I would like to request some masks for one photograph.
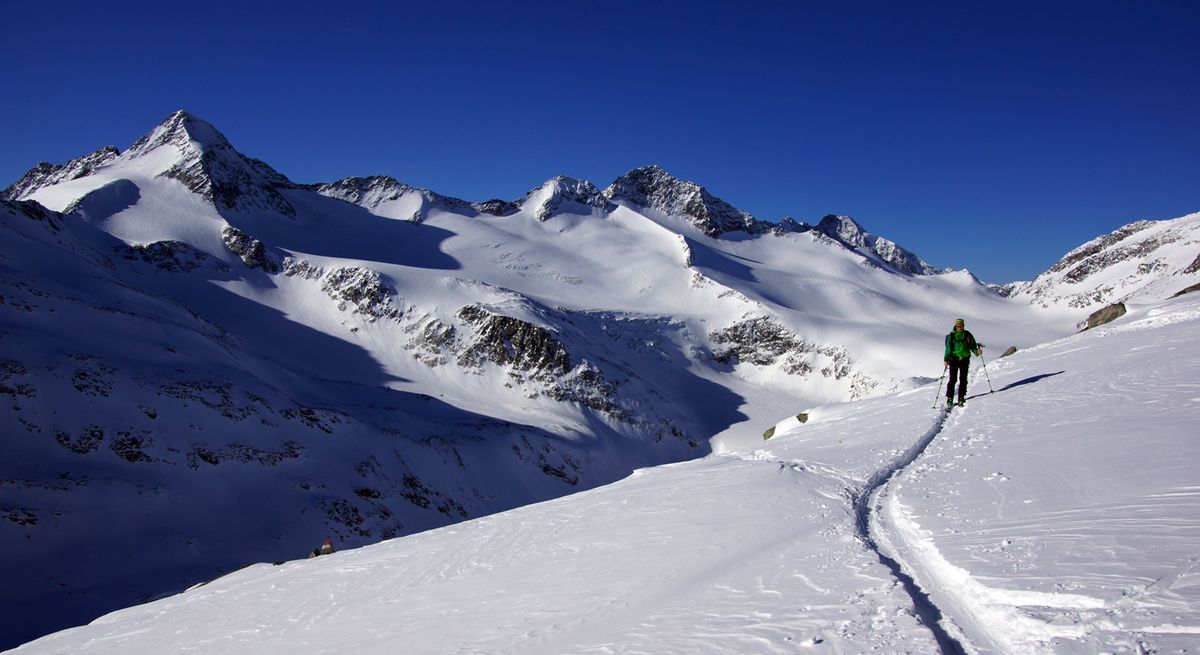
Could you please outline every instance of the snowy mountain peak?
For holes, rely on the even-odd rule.
[[[417,188],[400,182],[389,176],[370,176],[366,177],[350,177],[327,184],[318,185],[315,190],[322,195],[350,202],[378,214],[418,222],[424,221],[431,211],[438,210],[469,216],[477,215],[481,210],[467,201],[439,194],[427,189]]]
[[[824,233],[849,245],[858,246],[866,245],[866,232],[851,216],[833,215],[827,215],[819,222],[818,227]]]
[[[592,213],[598,210],[606,212],[611,209],[609,199],[591,182],[564,176],[558,176],[533,189],[515,203],[530,211],[539,221],[544,221],[558,214],[567,213]]]
[[[913,253],[886,239],[869,233],[850,216],[828,215],[819,222],[816,229],[827,236],[860,253],[872,260],[876,260],[903,273],[915,275],[925,275],[940,272]]]
[[[263,162],[243,155],[236,150],[224,135],[207,122],[181,110],[172,114],[153,130],[133,144],[122,158],[132,162],[171,147],[162,156],[166,161],[164,165],[154,164],[158,175],[178,180],[190,190],[213,202],[219,210],[276,212],[290,217],[295,216],[295,210],[279,191],[297,186]]]
[[[232,149],[232,145],[225,136],[209,123],[183,110],[178,110],[169,116],[149,133],[142,137],[131,146],[127,154],[131,157],[142,156],[166,144],[171,144],[183,150],[194,148],[201,150],[216,149]]]
[[[651,165],[632,170],[614,181],[603,193],[610,201],[627,203],[636,207],[653,209],[669,215],[685,217],[706,235],[716,237],[724,233],[734,231],[759,232],[762,228],[753,216],[736,208],[712,194],[696,183],[676,178],[657,165]]]

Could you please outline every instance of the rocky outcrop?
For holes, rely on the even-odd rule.
[[[485,201],[476,203],[472,203],[472,207],[482,214],[486,214],[501,217],[507,216],[518,213],[520,210],[519,204],[499,199],[492,199]]]
[[[1195,292],[1200,291],[1200,282],[1180,290],[1171,297],[1178,297],[1186,294]]]
[[[1109,323],[1123,316],[1128,311],[1123,303],[1117,303],[1103,308],[1092,313],[1087,320],[1085,330]]]
[[[322,290],[337,303],[339,311],[349,311],[354,315],[362,316],[367,322],[374,322],[380,319],[397,319],[402,313],[394,304],[395,291],[378,272],[358,267],[345,267],[331,270],[322,277]]]
[[[141,245],[115,247],[115,253],[126,260],[139,262],[150,265],[159,270],[175,273],[186,273],[199,269],[206,268],[224,272],[230,269],[228,265],[184,242],[167,240]]]
[[[231,226],[226,226],[222,231],[222,239],[227,248],[239,257],[248,268],[262,270],[268,273],[276,273],[280,271],[280,265],[268,254],[266,246],[259,240],[252,237],[240,230]]]
[[[744,363],[759,367],[778,366],[785,374],[806,377],[819,370],[820,376],[841,380],[851,375],[853,362],[843,347],[819,346],[803,339],[770,317],[758,317],[741,321],[709,334],[709,338],[713,345],[713,359],[718,362],[733,365]]]
[[[475,328],[475,333],[471,343],[462,351],[458,358],[459,365],[465,367],[476,367],[488,362],[540,376],[551,376],[564,375],[571,369],[571,358],[565,347],[545,328],[517,319],[492,313],[477,305],[463,307],[457,314],[458,318]]]

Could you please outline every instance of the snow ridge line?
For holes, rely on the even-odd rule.
[[[930,428],[907,450],[887,465],[875,472],[858,491],[852,494],[851,501],[854,509],[856,530],[860,539],[871,550],[875,552],[881,564],[888,568],[913,600],[914,609],[922,623],[930,629],[943,655],[965,655],[966,651],[961,643],[950,634],[941,623],[943,616],[941,611],[932,601],[929,596],[902,567],[899,562],[884,554],[870,531],[870,518],[875,506],[874,499],[893,477],[919,458],[937,435],[941,433],[949,416],[949,410],[938,414]]]

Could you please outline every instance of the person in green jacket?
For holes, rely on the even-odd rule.
[[[965,329],[965,321],[960,318],[955,320],[952,332],[946,336],[944,357],[945,367],[949,372],[949,379],[946,393],[947,407],[954,403],[957,382],[957,397],[958,405],[964,405],[967,391],[967,380],[971,354],[981,355],[983,346],[977,343],[972,334]]]

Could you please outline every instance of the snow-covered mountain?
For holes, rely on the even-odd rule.
[[[17,642],[256,562],[293,559],[329,537],[340,549],[407,535],[614,482],[641,467],[702,457],[724,439],[752,433],[799,408],[885,394],[924,384],[940,372],[941,337],[959,315],[985,343],[1025,348],[1072,332],[1081,310],[1002,298],[965,271],[940,271],[846,217],[828,217],[815,227],[793,221],[766,224],[654,166],[633,170],[602,190],[587,181],[558,176],[517,199],[465,202],[379,176],[301,185],[237,150],[212,125],[178,111],[123,153],[110,148],[60,167],[40,165],[5,192],[0,212],[0,428],[0,534],[9,552],[0,569],[9,618],[0,644]]]
[[[1045,307],[1062,306],[1083,310],[1094,310],[1113,303],[1152,302],[1163,299],[1200,282],[1200,212],[1172,220],[1158,221],[1136,221],[1073,249],[1049,269],[1032,281],[1012,284],[1001,291],[1008,296]]]
[[[1032,348],[976,371],[968,405],[949,414],[931,407],[932,385],[868,400],[810,408],[806,423],[787,418],[765,444],[756,434],[729,434],[709,457],[644,470],[606,487],[370,546],[308,560],[258,564],[171,597],[109,614],[84,627],[55,634],[16,649],[19,654],[138,655],[176,652],[267,655],[293,653],[796,653],[1180,653],[1193,651],[1200,635],[1200,481],[1194,465],[1200,449],[1193,430],[1200,416],[1193,373],[1200,362],[1200,292],[1132,311],[1118,323]]]

